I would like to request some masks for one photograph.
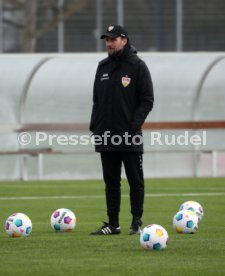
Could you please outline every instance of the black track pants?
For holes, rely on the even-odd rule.
[[[143,213],[144,193],[144,183],[142,163],[142,153],[138,152],[119,152],[114,151],[110,152],[101,152],[101,157],[103,172],[103,176],[105,184],[106,199],[107,209],[107,213],[109,220],[115,222],[115,224],[119,223],[119,216],[121,196],[120,186],[121,176],[121,171],[122,163],[124,164],[125,172],[129,183],[130,189],[130,194],[131,214],[135,217],[141,218]]]

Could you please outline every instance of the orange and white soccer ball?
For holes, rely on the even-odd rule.
[[[141,231],[140,239],[140,243],[143,248],[151,250],[160,250],[165,249],[168,243],[169,237],[167,231],[161,225],[155,224],[151,224],[147,226]]]
[[[28,237],[30,234],[32,230],[32,223],[29,217],[26,215],[22,213],[13,213],[12,215],[8,217],[5,223],[5,230],[10,237]]]
[[[192,211],[184,209],[175,214],[173,218],[173,227],[177,233],[193,234],[194,233],[198,230],[199,224],[199,219],[197,215],[197,214]]]
[[[203,208],[201,204],[195,201],[187,201],[182,204],[181,205],[179,209],[180,211],[184,209],[192,211],[196,213],[200,221],[203,218],[204,212]]]
[[[54,211],[51,216],[50,222],[53,229],[58,232],[67,232],[71,231],[75,228],[76,224],[76,217],[74,213],[74,212],[69,209],[65,208],[61,208]]]

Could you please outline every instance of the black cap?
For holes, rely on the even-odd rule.
[[[115,26],[111,25],[113,26],[109,26],[106,31],[100,38],[103,39],[107,37],[115,38],[120,37],[124,38],[128,38],[128,36],[127,32],[122,26],[118,25],[113,25]]]

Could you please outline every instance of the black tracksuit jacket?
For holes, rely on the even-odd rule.
[[[142,139],[137,137],[133,140],[133,135],[142,135],[141,128],[148,114],[152,110],[154,100],[152,80],[147,65],[137,55],[137,53],[134,47],[127,44],[121,54],[114,57],[108,57],[100,62],[98,66],[95,78],[93,96],[93,106],[90,125],[90,130],[96,135],[103,135],[103,132],[110,131],[110,136],[107,140],[103,141],[98,140],[95,148],[97,152],[106,151],[132,151],[143,152],[143,146]],[[112,141],[118,142],[117,146],[113,144],[110,137],[117,134],[122,138],[126,131],[129,140],[122,139],[121,144],[116,138]],[[135,141],[133,144],[131,140]]]

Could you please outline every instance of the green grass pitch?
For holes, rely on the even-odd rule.
[[[0,182],[0,222],[2,226],[0,230],[0,275],[32,276],[82,275],[192,275],[225,275],[225,179],[220,178],[200,179],[158,179],[146,180],[146,194],[143,220],[144,226],[151,223],[160,224],[168,231],[170,238],[169,246],[163,251],[148,251],[141,248],[139,242],[139,236],[128,236],[131,219],[129,201],[129,188],[126,181],[122,181],[122,198],[120,218],[122,234],[113,236],[89,236],[90,232],[101,226],[101,221],[107,220],[105,212],[104,184],[100,181],[50,181]],[[181,204],[187,200],[195,200],[201,203],[204,209],[204,216],[197,233],[189,235],[175,233],[172,227],[172,219]],[[9,238],[5,232],[4,227],[5,219],[14,212],[23,212],[31,218],[33,225],[32,234],[27,238]],[[55,233],[50,226],[50,217],[53,211],[64,206],[74,211],[78,219],[76,228],[71,233]]]

